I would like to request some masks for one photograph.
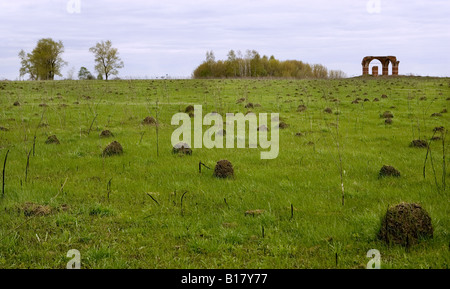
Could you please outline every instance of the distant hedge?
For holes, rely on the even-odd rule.
[[[228,54],[227,60],[215,60],[214,52],[209,50],[206,54],[206,60],[195,69],[193,73],[193,78],[249,78],[254,77],[259,78],[263,77],[296,78],[342,78],[346,77],[345,72],[338,70],[329,70],[324,66],[320,64],[310,64],[297,60],[289,60],[281,61],[276,59],[273,55],[269,57],[265,55],[261,57],[257,51],[253,50],[247,50],[245,56],[239,51],[230,50]]]

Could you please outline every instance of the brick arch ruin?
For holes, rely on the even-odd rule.
[[[369,75],[369,66],[372,60],[376,59],[380,61],[382,65],[382,75],[385,76],[389,75],[389,64],[392,63],[392,75],[398,75],[398,68],[400,61],[397,61],[397,58],[394,56],[365,56],[362,61],[363,75]],[[374,72],[377,71],[376,69]]]

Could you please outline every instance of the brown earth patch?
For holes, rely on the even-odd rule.
[[[105,157],[116,155],[120,155],[123,154],[123,149],[120,143],[116,141],[112,141],[104,150],[102,156]]]
[[[222,160],[218,161],[215,167],[213,175],[218,178],[224,178],[233,177],[234,175],[234,170],[232,165],[230,161],[226,160]]]
[[[379,239],[384,241],[388,244],[394,243],[404,246],[409,246],[417,243],[422,239],[433,237],[433,228],[430,216],[419,204],[403,202],[388,209],[382,221],[381,227],[378,236]]]
[[[424,140],[418,139],[417,140],[413,140],[410,144],[410,147],[422,148],[426,148],[428,147],[428,143]]]
[[[385,165],[380,169],[379,173],[379,177],[390,177],[388,176],[396,177],[400,177],[400,175],[401,175],[399,171],[393,167],[391,166]]]
[[[60,142],[56,136],[57,135],[53,135],[49,136],[45,142],[47,144],[60,144]]]
[[[100,133],[100,137],[103,138],[114,137],[114,134],[109,130],[104,130]]]
[[[183,143],[181,142],[177,144],[173,147],[172,153],[174,154],[191,155],[192,155],[192,150],[187,143]]]
[[[156,121],[154,117],[148,116],[142,121],[142,124],[147,125],[156,125]]]

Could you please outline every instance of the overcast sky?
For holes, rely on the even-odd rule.
[[[94,73],[94,57],[88,50],[99,40],[112,40],[126,66],[120,71],[119,77],[153,77],[167,74],[174,77],[187,77],[205,59],[206,50],[213,50],[217,59],[226,59],[227,51],[255,49],[262,55],[273,55],[279,60],[295,59],[310,63],[320,63],[331,69],[341,69],[349,76],[361,75],[361,58],[370,55],[394,55],[400,60],[399,73],[436,76],[450,76],[450,1],[446,0],[289,0],[162,0],[156,1],[148,0],[0,0],[0,79],[18,79],[20,64],[17,54],[22,49],[30,53],[39,39],[49,37],[64,42],[65,52],[61,57],[69,63],[63,70],[63,77],[74,66],[76,74],[82,65]],[[80,2],[80,11],[75,4],[67,6],[68,2]]]

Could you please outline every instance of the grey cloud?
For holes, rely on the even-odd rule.
[[[93,67],[93,58],[87,49],[100,40],[111,39],[114,46],[118,47],[125,65],[119,76],[147,76],[168,74],[189,76],[196,65],[203,61],[206,50],[214,50],[218,59],[225,58],[228,50],[233,49],[238,50],[255,49],[262,54],[273,55],[280,59],[298,59],[313,63],[321,63],[332,69],[342,69],[349,75],[360,75],[360,61],[365,55],[380,54],[397,55],[401,62],[400,73],[412,73],[430,75],[448,75],[447,68],[450,64],[446,54],[449,48],[450,30],[450,20],[446,14],[450,11],[450,2],[441,0],[431,1],[381,0],[381,14],[369,14],[366,9],[367,0],[315,1],[262,0],[258,1],[235,0],[205,1],[187,1],[175,0],[157,1],[81,0],[81,14],[69,14],[66,10],[67,0],[44,0],[38,1],[18,0],[0,2],[0,78],[16,79],[20,65],[16,54],[22,49],[31,50],[39,38],[48,37],[63,41],[66,48],[63,58],[69,62],[67,69],[80,66]]]

